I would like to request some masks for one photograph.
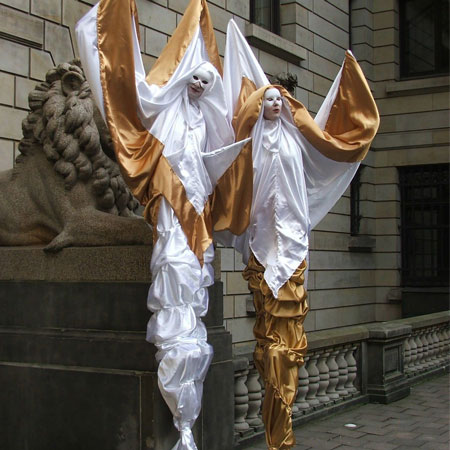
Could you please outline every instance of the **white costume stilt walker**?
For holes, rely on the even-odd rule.
[[[147,340],[157,345],[158,379],[160,390],[173,415],[176,428],[180,431],[180,438],[173,449],[196,450],[191,429],[201,409],[203,383],[213,355],[212,347],[208,344],[206,328],[201,319],[208,311],[208,288],[214,281],[212,262],[214,255],[212,240],[212,228],[229,229],[239,233],[246,227],[245,213],[240,227],[233,226],[231,214],[236,207],[225,201],[223,193],[231,186],[243,196],[248,189],[248,213],[250,208],[251,184],[242,183],[245,160],[251,171],[251,160],[241,150],[243,144],[233,144],[234,133],[228,120],[218,54],[205,0],[192,0],[174,34],[148,76],[144,72],[139,46],[136,7],[133,0],[112,1],[102,0],[77,25],[77,36],[82,62],[95,98],[109,127],[124,178],[134,194],[146,207],[144,215],[153,226],[154,242],[151,264],[153,280],[148,297],[148,307],[153,313],[147,327]]]

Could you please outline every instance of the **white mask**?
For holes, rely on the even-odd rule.
[[[202,95],[204,91],[208,89],[213,79],[213,74],[210,72],[200,67],[196,69],[188,83],[188,94],[190,99],[198,99]]]
[[[282,98],[281,94],[279,90],[275,88],[270,88],[265,91],[263,105],[264,109],[263,113],[263,117],[268,120],[274,120],[280,116],[282,107]]]

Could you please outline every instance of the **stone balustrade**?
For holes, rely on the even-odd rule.
[[[409,394],[409,387],[421,378],[449,369],[449,346],[450,342],[449,311],[394,321],[313,333],[309,337],[309,351],[305,358],[305,364],[300,368],[297,396],[292,410],[294,426],[356,404],[372,401],[387,403]],[[263,426],[261,418],[261,408],[264,395],[264,387],[252,360],[250,348],[240,352],[239,357],[235,359],[235,446],[263,433]]]
[[[449,360],[450,340],[450,330],[448,322],[441,322],[439,317],[446,313],[438,313],[425,316],[418,316],[427,318],[427,324],[421,323],[417,317],[403,320],[411,325],[411,333],[404,341],[404,352],[403,350],[405,375],[409,378],[417,378],[428,374],[448,365]]]
[[[309,351],[305,359],[305,363],[300,369],[297,396],[292,409],[294,425],[305,419],[328,413],[330,409],[334,409],[348,403],[354,404],[355,400],[362,399],[360,370],[361,362],[361,340],[367,337],[360,327],[346,328],[340,337],[334,330],[318,333],[309,338]],[[264,432],[261,417],[261,410],[264,393],[264,386],[249,353],[244,357],[238,357],[235,362],[235,433],[236,443],[245,441]],[[349,337],[355,338],[350,342],[344,342]],[[336,345],[330,345],[331,341]]]

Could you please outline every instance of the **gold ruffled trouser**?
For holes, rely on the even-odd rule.
[[[303,326],[304,320],[309,309],[306,300],[307,295],[304,285],[304,274],[306,267],[306,261],[302,262],[289,280],[281,287],[276,300],[264,279],[264,268],[252,254],[249,261],[243,273],[243,277],[248,281],[249,288],[253,293],[256,312],[256,320],[254,328],[254,334],[257,342],[254,354],[254,362],[265,384],[265,394],[262,411],[262,416],[265,427],[267,445],[270,450],[289,449],[295,445],[295,439],[292,428],[292,406],[296,395],[298,384],[298,369],[304,362],[303,358],[307,351],[307,341]]]

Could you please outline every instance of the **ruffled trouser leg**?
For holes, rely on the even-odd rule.
[[[254,354],[255,364],[265,384],[265,394],[262,411],[262,416],[265,427],[267,445],[270,450],[281,449],[291,449],[295,444],[295,439],[292,428],[292,406],[296,395],[298,384],[298,369],[304,362],[303,358],[307,351],[307,341],[303,326],[304,320],[309,309],[306,300],[307,295],[304,286],[304,274],[307,262],[303,261],[292,276],[279,291],[277,300],[274,296],[264,279],[264,268],[252,254],[247,266],[243,273],[244,278],[248,281],[249,288],[253,293],[256,312],[256,320],[254,328],[254,334],[257,341]]]
[[[158,383],[161,393],[172,413],[175,426],[180,432],[180,438],[172,450],[197,450],[191,429],[200,412],[201,406],[204,380],[213,356],[213,349],[207,342],[207,330],[201,319],[208,311],[208,292],[207,287],[213,284],[214,276],[212,265],[214,250],[212,244],[204,254],[204,265],[201,267],[196,256],[189,248],[187,240],[173,211],[163,198],[159,209],[157,229],[157,240],[153,249],[151,267],[153,281],[148,294],[148,307],[153,313],[147,325],[147,340],[155,344],[158,349],[156,357],[159,362],[158,373]]]

